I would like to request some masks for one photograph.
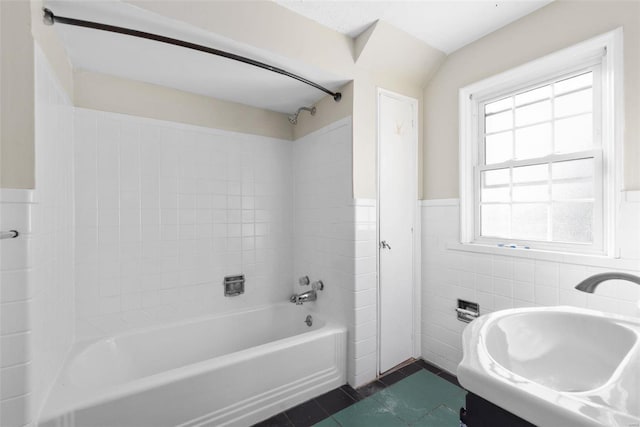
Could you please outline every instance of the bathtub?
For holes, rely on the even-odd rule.
[[[305,307],[284,303],[221,316],[211,317],[133,332],[76,345],[72,351],[48,399],[38,424],[43,427],[74,427],[115,426],[119,427],[202,426],[247,426],[346,383],[346,328],[318,318]],[[314,319],[311,327],[304,322],[309,313]]]

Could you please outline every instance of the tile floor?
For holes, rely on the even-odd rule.
[[[347,385],[305,402],[258,424],[253,427],[307,427],[311,426],[326,427],[401,427],[407,426],[426,427],[459,427],[458,410],[463,406],[466,392],[460,386],[454,376],[422,360],[418,360],[356,390]]]

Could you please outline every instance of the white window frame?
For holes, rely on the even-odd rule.
[[[460,236],[462,244],[475,245],[495,245],[495,239],[479,238],[479,194],[478,171],[481,139],[479,117],[482,102],[500,95],[510,93],[599,63],[601,79],[601,103],[600,112],[602,121],[601,132],[602,151],[594,154],[602,156],[601,171],[595,171],[595,175],[602,174],[602,208],[600,221],[595,213],[594,245],[566,244],[551,242],[536,242],[530,249],[568,253],[579,253],[618,257],[616,242],[617,207],[621,199],[624,119],[623,82],[623,28],[614,30],[460,89],[459,99],[460,219]],[[520,244],[517,240],[497,239],[508,244]]]

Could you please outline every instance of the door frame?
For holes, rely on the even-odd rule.
[[[380,118],[381,96],[387,96],[409,102],[413,105],[413,134],[412,151],[415,161],[410,163],[410,174],[414,176],[412,192],[415,196],[415,203],[412,210],[413,226],[412,238],[413,242],[412,253],[412,275],[413,279],[412,294],[412,357],[419,357],[421,353],[421,313],[420,309],[421,293],[421,240],[420,202],[418,191],[419,152],[418,148],[419,130],[419,103],[418,99],[403,95],[382,88],[377,86],[376,127],[377,136],[376,163],[376,236],[377,248],[376,255],[377,273],[376,288],[377,308],[377,318],[376,323],[377,329],[376,338],[377,342],[376,363],[376,378],[381,372],[381,313],[382,309],[381,304],[380,248],[380,192],[381,172],[380,168],[381,146]]]

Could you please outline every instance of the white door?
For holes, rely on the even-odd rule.
[[[379,299],[380,372],[384,372],[405,361],[413,356],[414,307],[413,300],[413,235],[414,215],[417,198],[417,173],[416,169],[417,143],[417,100],[394,94],[388,91],[378,90],[379,200]]]

